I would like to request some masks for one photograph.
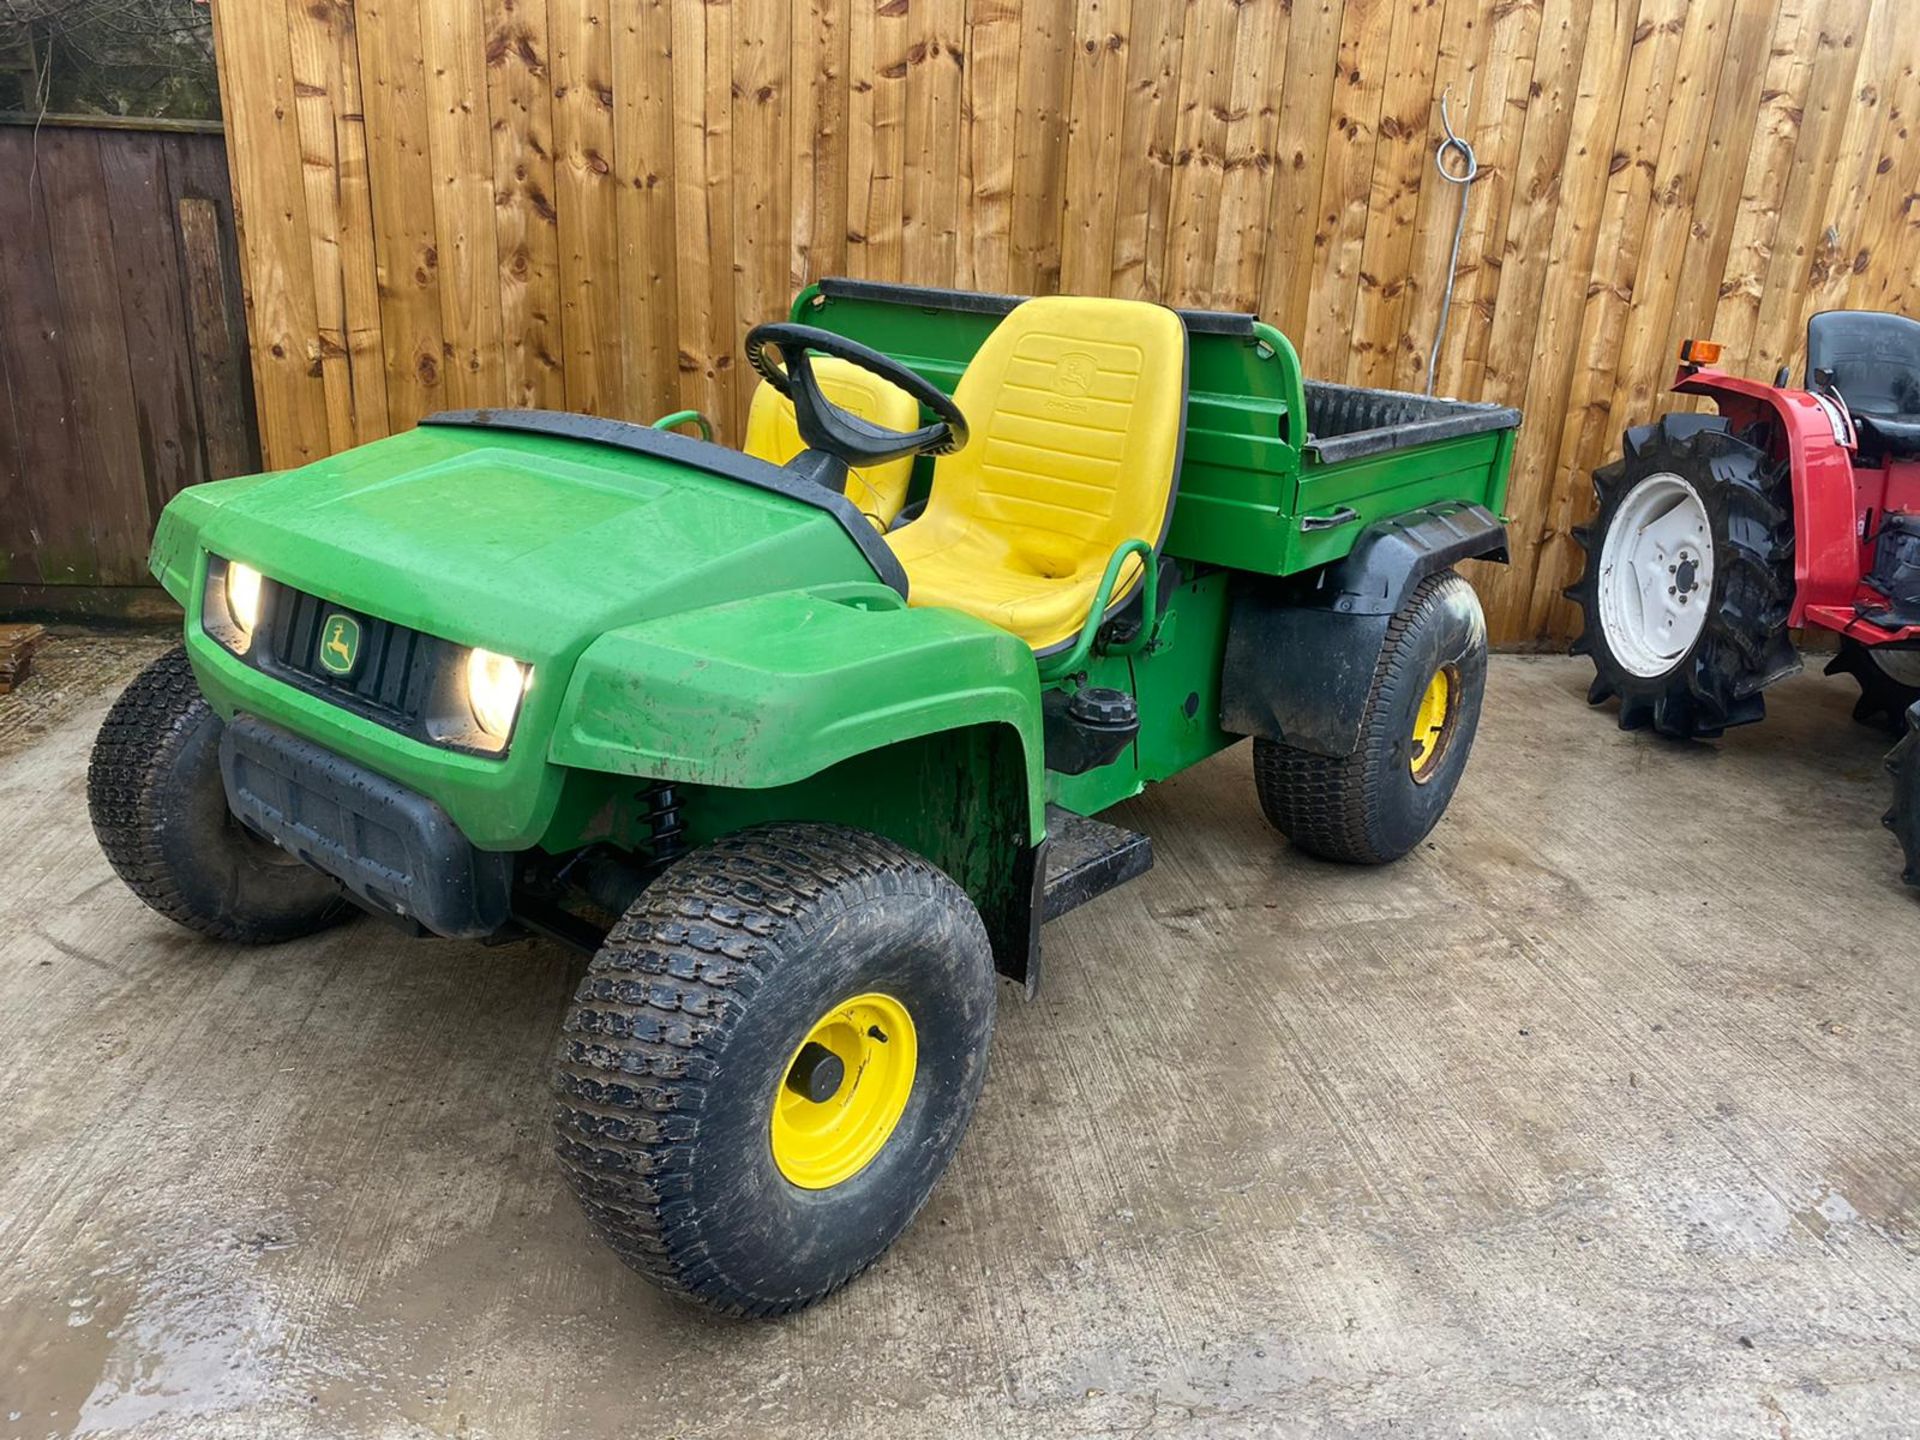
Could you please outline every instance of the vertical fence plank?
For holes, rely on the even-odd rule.
[[[180,339],[188,332],[166,161],[169,138],[134,133],[100,148],[107,204],[112,216],[111,248],[134,405],[137,458],[144,480],[145,523],[135,542],[142,541],[167,500],[185,486],[208,479],[189,356]]]
[[[495,239],[501,316],[499,393],[510,406],[562,409],[565,402],[564,331],[561,307],[549,23],[546,0],[488,0],[485,18],[488,107],[490,118]]]
[[[1733,231],[1726,273],[1721,284],[1711,333],[1727,347],[1727,362],[1736,365],[1752,363],[1767,266],[1797,143],[1820,25],[1818,12],[1824,0],[1782,0],[1764,79],[1760,107],[1743,180],[1740,212]]]
[[[902,231],[903,274],[931,284],[951,285],[957,269],[963,49],[965,0],[925,0],[911,9],[907,58]]]
[[[734,342],[732,269],[733,243],[731,202],[728,190],[732,165],[729,30],[717,11],[725,7],[673,6],[674,202],[680,246],[677,256],[677,291],[679,299],[681,403],[728,424],[735,386],[731,384]]]
[[[415,0],[359,0],[357,29],[375,230],[375,247],[386,357],[388,418],[394,430],[408,428],[424,415],[445,407],[446,348],[439,253],[418,15]]]
[[[1234,26],[1224,17],[1198,5],[1187,7],[1178,86],[1178,110],[1173,153],[1173,179],[1166,233],[1165,292],[1161,298],[1170,303],[1185,303],[1206,290],[1214,270],[1225,150],[1225,131],[1230,111],[1233,80]]]
[[[731,83],[733,126],[734,329],[725,338],[730,364],[740,355],[745,331],[757,323],[783,318],[793,295],[788,281],[790,192],[779,167],[790,150],[788,89],[791,52],[787,0],[736,0]],[[731,387],[732,435],[742,437],[752,380],[741,364],[744,380]]]
[[[352,36],[351,9],[291,5],[285,13],[314,291],[318,366],[325,401],[329,449],[341,449],[358,439],[352,357],[348,349],[340,165],[336,112],[343,109],[341,52],[343,35]]]
[[[0,158],[7,174],[24,177],[18,192],[25,202],[10,224],[0,228],[0,369],[6,380],[7,419],[14,441],[15,484],[0,491],[0,526],[4,526],[5,553],[0,578],[9,583],[97,583],[78,441],[72,419],[73,397],[66,367],[47,363],[64,328],[53,268],[42,155],[31,130],[0,128]]]
[[[1314,239],[1312,287],[1305,322],[1305,346],[1314,357],[1346,357],[1353,341],[1361,259],[1368,222],[1377,134],[1380,120],[1389,43],[1398,7],[1383,0],[1346,0],[1333,70],[1334,90]]]
[[[324,381],[317,368],[320,348],[294,83],[282,0],[260,0],[251,6],[214,6],[213,19],[223,109],[234,118],[227,141],[237,227],[246,256],[246,299],[262,445],[278,465],[293,466],[329,453],[330,442]]]
[[[1770,247],[1751,354],[1754,362],[1766,369],[1802,352],[1805,322],[1810,312],[1815,262],[1822,255],[1824,235],[1833,221],[1830,200],[1848,117],[1856,103],[1855,80],[1860,67],[1870,0],[1831,0],[1820,8],[1815,48],[1792,166]]]
[[[849,272],[864,278],[895,281],[902,278],[903,173],[905,166],[905,107],[909,36],[907,4],[861,0],[854,7],[849,29],[849,205],[847,235]]]
[[[1208,303],[1223,309],[1247,311],[1258,307],[1265,254],[1265,224],[1270,204],[1278,121],[1275,81],[1282,72],[1289,42],[1290,6],[1285,0],[1250,0],[1239,9],[1223,163],[1222,194],[1217,231],[1217,270],[1208,288]]]
[[[679,407],[679,358],[677,317],[675,200],[671,181],[673,136],[672,27],[669,0],[637,0],[616,10],[613,61],[615,117],[614,144],[619,247],[620,324],[624,339],[625,379],[629,411],[652,419]]]
[[[446,355],[446,402],[459,408],[496,403],[505,397],[499,358],[502,336],[502,290],[499,282],[490,109],[482,0],[421,0],[419,14],[428,143]]]
[[[1066,114],[1069,96],[1073,16],[1073,0],[1025,0],[1020,13],[1019,82],[1012,120],[1014,127],[1014,160],[1011,220],[1011,286],[1020,293],[1051,294],[1059,290]]]
[[[1685,214],[1685,252],[1675,274],[1664,351],[1632,377],[1646,399],[1683,337],[1708,335],[1732,244],[1747,153],[1759,107],[1776,17],[1775,0],[1737,0],[1702,150],[1694,158],[1693,190]]]
[[[1130,20],[1130,0],[1079,0],[1070,84],[1064,186],[1066,219],[1061,236],[1061,286],[1066,293],[1099,293],[1108,289],[1114,273],[1119,179],[1124,175],[1125,153],[1121,148],[1130,55],[1127,36]]]
[[[1399,8],[1394,21],[1382,91],[1364,236],[1361,246],[1347,379],[1353,383],[1375,386],[1404,385],[1403,363],[1416,346],[1403,321],[1409,295],[1423,280],[1409,270],[1414,251],[1414,222],[1433,151],[1427,142],[1434,107],[1430,63],[1438,49],[1444,10],[1437,0],[1413,0]]]
[[[217,203],[205,196],[180,195],[175,202],[179,228],[179,252],[184,275],[188,328],[209,478],[217,480],[252,473],[260,467],[261,455],[255,443],[254,411],[248,403],[246,334],[231,306],[232,287],[224,273],[229,261]]]
[[[968,0],[968,33],[963,112],[964,140],[963,164],[968,183],[962,210],[963,231],[958,258],[958,284],[986,291],[1003,292],[1013,288],[1012,236],[1016,142],[1016,112],[1020,67],[1022,12],[1020,0]],[[849,152],[857,147],[857,137],[849,133]]]
[[[1104,181],[1115,193],[1110,282],[1092,288],[1125,298],[1160,298],[1165,292],[1166,221],[1172,184],[1180,66],[1184,37],[1183,8],[1160,0],[1137,0],[1129,9],[1123,48],[1126,56],[1124,113],[1114,174]]]
[[[1275,174],[1269,203],[1268,246],[1262,269],[1261,308],[1264,314],[1299,342],[1309,335],[1308,316],[1321,248],[1321,201],[1328,151],[1329,117],[1340,78],[1338,67],[1327,63],[1326,56],[1335,52],[1345,21],[1345,0],[1295,0],[1287,41],[1284,73],[1279,97],[1280,117],[1275,142]]]
[[[1682,39],[1659,147],[1652,163],[1643,237],[1614,352],[1611,400],[1599,436],[1609,438],[1651,411],[1668,377],[1663,372],[1674,353],[1669,338],[1695,221],[1695,207],[1709,140],[1714,97],[1719,85],[1728,81],[1724,65],[1728,36],[1734,16],[1732,0],[1694,0],[1685,13]]]
[[[261,467],[261,444],[256,415],[242,287],[242,259],[229,192],[229,175],[223,145],[209,137],[182,138],[170,154],[168,168],[168,207],[175,229],[184,290],[194,382],[209,477],[216,480],[257,472]],[[384,379],[382,356],[376,345],[369,368]],[[377,418],[383,434],[386,421],[383,412]]]
[[[1882,49],[1879,85],[1887,97],[1872,152],[1874,159],[1860,227],[1860,250],[1854,260],[1846,303],[1851,308],[1885,309],[1912,316],[1920,306],[1920,265],[1911,257],[1920,257],[1920,168],[1920,55],[1911,44]]]
[[[791,238],[790,278],[795,290],[824,276],[842,273],[847,269],[848,101],[848,20],[850,0],[800,0],[793,27],[793,121],[790,128]],[[959,133],[956,182],[966,188],[964,116],[955,117]]]
[[[561,323],[566,402],[571,408],[606,415],[623,415],[624,350],[619,330],[619,248],[614,174],[613,69],[609,14],[611,0],[548,0],[555,146],[555,204],[559,263]]]
[[[93,571],[100,584],[138,584],[144,573],[147,508],[133,384],[114,260],[112,207],[100,158],[99,136],[85,130],[59,130],[40,136],[53,275],[63,327],[54,360],[67,371],[79,469],[71,478],[76,503],[85,507]]]
[[[1542,30],[1552,6],[1542,3],[1498,7],[1486,15],[1470,0],[1450,0],[1446,26],[1469,31],[1449,47],[1443,41],[1443,63],[1435,71],[1435,106],[1454,88],[1449,108],[1457,130],[1474,146],[1479,172],[1469,191],[1465,226],[1461,233],[1459,270],[1444,343],[1433,377],[1436,394],[1482,393],[1486,353],[1506,263],[1512,258],[1506,240],[1535,103],[1545,103],[1546,86],[1535,84]],[[1460,194],[1458,187],[1440,180],[1430,155],[1424,170],[1414,259],[1409,270],[1417,285],[1408,308],[1412,348],[1400,364],[1400,381],[1405,388],[1423,387],[1442,304]]]

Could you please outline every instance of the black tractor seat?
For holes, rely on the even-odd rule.
[[[1863,458],[1920,458],[1920,321],[1882,312],[1830,311],[1813,316],[1808,327],[1806,386],[1815,391],[1831,386],[1843,398],[1854,419]]]

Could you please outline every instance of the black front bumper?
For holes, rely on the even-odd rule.
[[[426,929],[451,938],[484,938],[502,929],[509,917],[513,868],[511,854],[477,850],[438,804],[299,736],[251,716],[239,715],[223,730],[220,764],[229,806],[241,821],[310,865],[338,879],[357,900],[376,913],[415,921]]]

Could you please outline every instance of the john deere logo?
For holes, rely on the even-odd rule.
[[[336,612],[328,616],[324,626],[320,651],[320,663],[329,673],[344,677],[350,676],[356,668],[361,638],[361,630],[357,620],[345,614]]]
[[[1093,356],[1078,352],[1070,352],[1060,357],[1056,364],[1056,385],[1059,392],[1070,397],[1085,397],[1091,390],[1098,369]]]

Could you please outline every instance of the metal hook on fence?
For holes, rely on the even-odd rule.
[[[1428,360],[1425,393],[1432,396],[1435,387],[1437,362],[1449,319],[1471,186],[1478,172],[1477,158],[1471,144],[1455,131],[1450,114],[1451,84],[1443,90],[1440,105],[1441,119],[1445,137],[1435,151],[1435,164],[1442,180],[1459,187],[1459,204],[1445,288],[1433,343]],[[1449,168],[1450,152],[1458,169]]]

